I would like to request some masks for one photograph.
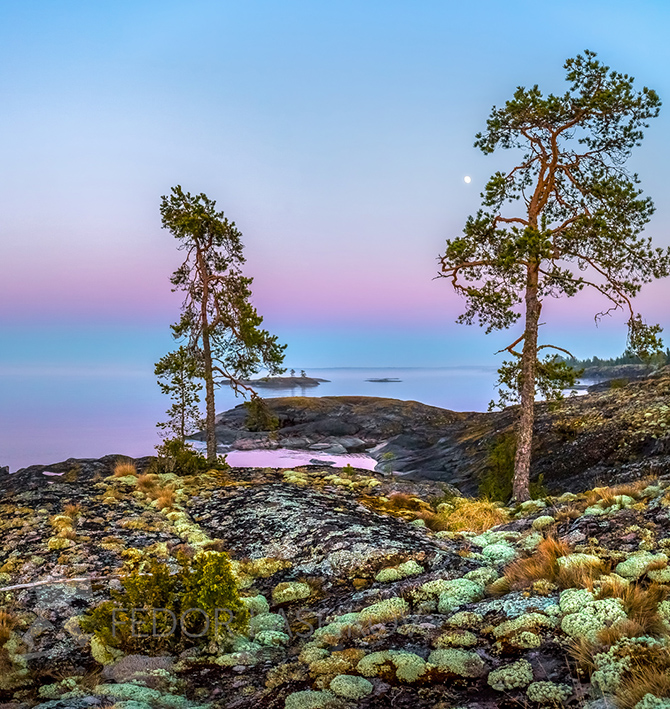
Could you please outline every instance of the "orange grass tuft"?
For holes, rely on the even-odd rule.
[[[454,532],[465,531],[481,533],[508,520],[508,512],[495,503],[488,500],[457,498],[452,509],[440,512],[431,519],[426,521],[427,526],[436,531],[450,531]]]
[[[606,579],[602,584],[597,593],[596,598],[619,598],[623,603],[624,608],[630,620],[637,624],[643,631],[640,635],[649,635],[658,637],[667,634],[667,627],[658,612],[658,604],[668,597],[668,590],[663,586],[653,583],[645,588],[638,584],[625,584],[615,579]]]
[[[155,499],[157,500],[157,508],[160,510],[172,507],[175,501],[175,494],[172,488],[167,487],[165,488],[161,488],[158,492]]]
[[[10,637],[13,630],[18,625],[18,619],[12,614],[6,611],[0,610],[0,648],[6,644]]]
[[[662,698],[670,698],[670,656],[659,662],[653,662],[637,668],[621,686],[617,692],[615,702],[618,709],[634,709],[644,698],[648,694]],[[666,649],[664,654],[669,655]]]
[[[137,473],[136,465],[129,460],[121,461],[116,463],[113,473],[114,477],[123,477],[131,475],[136,477]]]
[[[567,544],[552,537],[548,537],[541,542],[530,557],[514,561],[506,567],[504,576],[508,580],[510,587],[515,589],[524,588],[541,579],[545,579],[554,582],[558,581],[559,571],[558,558],[570,554],[570,548]]]
[[[137,481],[137,489],[145,493],[149,493],[155,489],[157,484],[157,479],[155,475],[151,474],[143,474],[138,476]]]
[[[70,517],[73,521],[78,519],[82,513],[82,507],[79,503],[75,504],[69,503],[63,506],[63,514],[68,517]]]

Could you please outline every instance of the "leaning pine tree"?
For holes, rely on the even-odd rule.
[[[198,359],[205,384],[207,461],[216,463],[217,449],[215,426],[215,387],[223,382],[230,384],[236,393],[247,392],[257,406],[261,400],[243,380],[265,368],[272,374],[281,373],[285,346],[277,344],[277,338],[259,327],[264,321],[250,302],[252,278],[242,275],[241,266],[245,263],[241,234],[236,226],[215,209],[216,203],[203,194],[193,196],[179,186],[172,188],[170,196],[163,196],[160,209],[163,227],[169,230],[180,243],[178,248],[185,252],[185,260],[170,278],[174,289],[184,292],[181,318],[172,328],[175,339],[186,338],[190,350]]]
[[[588,51],[564,63],[569,89],[562,96],[543,95],[536,86],[530,89],[519,87],[503,108],[493,108],[484,133],[477,134],[475,145],[488,155],[498,148],[522,150],[520,160],[509,172],[493,174],[482,193],[482,209],[467,221],[462,236],[448,241],[439,272],[466,301],[466,309],[457,322],[471,324],[476,320],[489,331],[509,328],[523,316],[523,332],[506,350],[514,357],[500,367],[501,403],[520,402],[512,497],[519,502],[528,499],[536,390],[549,398],[574,381],[574,371],[556,354],[538,359],[538,351],[549,348],[569,353],[558,346],[537,343],[542,303],[545,297],[573,296],[586,287],[599,291],[608,305],[596,318],[622,308],[627,314],[630,350],[644,357],[660,349],[659,325],[647,326],[633,308],[632,300],[644,283],[670,274],[670,251],[652,247],[650,238],[640,236],[654,209],[651,199],[641,196],[637,175],[626,170],[625,163],[633,147],[640,144],[648,119],[659,114],[660,100],[656,93],[646,87],[636,93],[632,77],[611,71],[597,59],[595,53]]]

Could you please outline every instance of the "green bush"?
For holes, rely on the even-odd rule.
[[[157,457],[151,466],[149,472],[162,473],[174,473],[180,475],[191,475],[208,470],[213,467],[222,468],[229,468],[225,462],[225,456],[219,456],[219,463],[215,466],[210,465],[204,456],[195,450],[188,444],[177,438],[164,440],[161,445],[156,447]]]
[[[231,632],[243,632],[248,625],[249,613],[238,594],[228,555],[222,552],[202,551],[192,559],[181,557],[178,572],[172,573],[168,565],[153,559],[145,565],[138,565],[121,580],[122,590],[111,590],[111,599],[100,604],[85,616],[81,623],[83,631],[94,634],[105,645],[122,650],[127,653],[156,654],[169,650],[175,653],[193,645],[202,645]]]
[[[261,397],[255,396],[249,401],[243,403],[248,412],[245,421],[245,426],[249,431],[256,432],[276,431],[279,427],[279,419],[273,415],[266,402]]]
[[[512,497],[514,469],[516,450],[516,436],[514,432],[507,432],[497,437],[490,445],[485,469],[479,480],[479,496],[489,500],[506,502]],[[544,484],[544,476],[540,475],[537,481],[530,483],[530,494],[532,499],[539,499],[547,496],[548,492]]]

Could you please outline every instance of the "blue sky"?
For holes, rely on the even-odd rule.
[[[147,368],[171,346],[168,325],[178,318],[179,299],[169,291],[168,275],[179,263],[174,240],[160,228],[158,201],[175,184],[210,195],[243,232],[256,303],[269,328],[288,344],[288,366],[490,364],[510,335],[485,336],[482,330],[454,325],[461,304],[444,281],[432,281],[445,239],[457,235],[479,202],[479,193],[490,173],[509,166],[513,155],[482,156],[472,145],[493,104],[503,104],[517,86],[538,83],[544,91],[563,91],[563,60],[589,47],[604,61],[670,98],[668,29],[670,8],[666,2],[430,2],[140,2],[0,2],[0,164],[0,326],[4,335],[0,366],[102,363]],[[585,355],[616,355],[625,345],[625,328],[620,318],[595,330],[593,300],[551,304],[544,312],[549,339]],[[648,232],[662,245],[670,244],[665,172],[670,159],[670,114],[664,108],[631,162],[658,208]],[[670,328],[667,282],[651,286],[640,299],[641,312]]]

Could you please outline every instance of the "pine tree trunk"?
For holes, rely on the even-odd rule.
[[[207,461],[212,464],[216,464],[217,456],[217,444],[215,428],[215,407],[214,384],[208,312],[209,290],[209,272],[203,255],[199,250],[198,255],[198,267],[200,279],[202,285],[201,308],[201,319],[204,374],[206,393],[206,427]]]
[[[209,333],[205,331],[203,334],[203,352],[206,393],[206,431],[207,453],[207,461],[212,464],[216,463],[217,457],[217,444],[215,428],[215,410],[214,387],[211,352],[210,346]]]
[[[517,445],[513,485],[513,498],[517,503],[530,499],[529,483],[533,436],[535,393],[535,384],[538,338],[538,330],[541,304],[538,298],[538,285],[539,275],[537,265],[528,267],[525,299],[526,305],[526,322],[521,362],[520,416],[517,431]]]

